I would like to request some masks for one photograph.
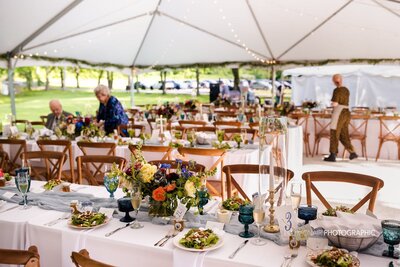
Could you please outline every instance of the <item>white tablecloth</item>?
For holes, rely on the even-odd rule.
[[[153,247],[154,243],[167,233],[170,226],[162,226],[144,222],[144,228],[137,230],[126,228],[107,238],[103,235],[124,224],[113,218],[106,226],[87,232],[68,228],[66,221],[62,221],[51,227],[43,225],[61,216],[62,212],[42,210],[36,207],[26,210],[16,209],[1,213],[1,211],[12,204],[8,204],[0,209],[0,248],[24,249],[31,245],[37,245],[41,258],[41,267],[72,266],[69,257],[71,248],[78,250],[86,247],[94,259],[118,266],[144,266],[148,267],[173,266],[173,244],[170,240],[164,247]],[[245,240],[235,235],[225,234],[224,239],[224,245],[220,248],[205,255],[204,267],[259,266],[280,266],[284,255],[288,253],[288,248],[279,246],[270,241],[264,246],[255,246],[249,243],[231,260],[227,257]],[[362,267],[387,266],[391,259],[359,254]],[[89,193],[99,196],[108,196],[104,187],[86,187],[78,191],[84,193]],[[309,266],[304,261],[306,250],[303,246],[299,251],[299,255],[293,262],[292,266],[301,267]],[[41,187],[42,182],[33,181],[32,187]],[[117,197],[122,195],[119,189]],[[72,185],[78,187],[82,185]]]

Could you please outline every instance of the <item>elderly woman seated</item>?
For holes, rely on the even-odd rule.
[[[97,118],[98,126],[104,125],[104,129],[108,135],[111,133],[116,129],[117,129],[119,125],[124,124],[128,124],[128,118],[124,111],[124,109],[122,105],[117,98],[110,95],[110,90],[107,86],[103,85],[99,85],[93,90],[96,96],[100,103]]]

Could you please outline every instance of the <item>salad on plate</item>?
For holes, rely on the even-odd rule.
[[[311,266],[330,267],[360,267],[360,261],[353,255],[352,255],[345,250],[333,247],[333,248],[325,250],[320,251],[315,253],[312,252],[307,255],[307,261]]]
[[[238,211],[240,206],[249,204],[249,201],[247,201],[243,199],[236,196],[229,198],[222,202],[222,207],[225,209],[232,211]]]
[[[216,245],[220,239],[217,234],[214,233],[213,230],[209,229],[204,230],[196,229],[191,229],[179,240],[179,244],[187,248],[189,248],[201,250],[212,247]]]
[[[91,228],[99,226],[107,223],[108,221],[107,217],[104,213],[90,212],[82,212],[84,213],[74,214],[72,215],[70,220],[69,222],[70,226],[74,227],[75,228]]]

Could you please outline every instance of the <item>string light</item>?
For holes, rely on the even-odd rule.
[[[265,60],[267,59],[261,57],[251,50],[239,36],[239,35],[236,30],[233,26],[232,22],[229,21],[225,24],[228,26],[229,30],[232,34],[233,38],[235,39],[238,44],[241,44],[242,48],[251,56],[257,61],[268,64],[274,64],[277,62],[274,60]],[[228,17],[224,12],[223,8],[219,7],[218,9],[221,14],[221,20],[225,22],[226,21],[228,20]],[[215,0],[214,0],[213,4],[217,5],[219,1]]]

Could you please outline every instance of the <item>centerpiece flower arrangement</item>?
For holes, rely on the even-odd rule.
[[[168,120],[169,120],[173,117],[172,116],[176,115],[177,111],[176,105],[172,104],[171,104],[168,102],[166,102],[166,103],[160,106],[157,110],[157,115],[159,116],[163,115],[162,116]]]
[[[282,105],[280,104],[277,105],[275,109],[281,116],[286,116],[290,113],[294,111],[294,106],[293,104],[288,102],[284,102]]]
[[[317,107],[318,105],[319,104],[315,101],[311,101],[308,100],[304,101],[302,103],[302,108],[305,109],[311,110],[312,109]]]
[[[216,171],[209,171],[198,173],[191,172],[195,163],[190,161],[188,166],[183,166],[182,161],[177,159],[178,165],[177,169],[173,172],[168,170],[172,167],[168,164],[162,164],[159,166],[149,164],[143,157],[139,147],[132,155],[131,161],[129,165],[121,175],[121,185],[128,196],[133,184],[140,184],[142,189],[143,197],[149,197],[149,216],[164,217],[173,215],[175,210],[178,205],[179,201],[187,207],[188,209],[193,206],[197,206],[199,202],[199,198],[197,192],[204,186],[206,177],[214,174]]]
[[[189,99],[191,100],[186,100],[184,104],[184,108],[190,110],[196,110],[198,106],[201,103],[197,100]]]
[[[75,118],[71,115],[61,122],[55,130],[55,134],[58,136],[64,136],[70,139],[74,139],[76,137],[81,135],[87,138],[98,136],[100,130],[96,125],[92,123],[92,119],[89,117],[82,118],[82,117]]]

